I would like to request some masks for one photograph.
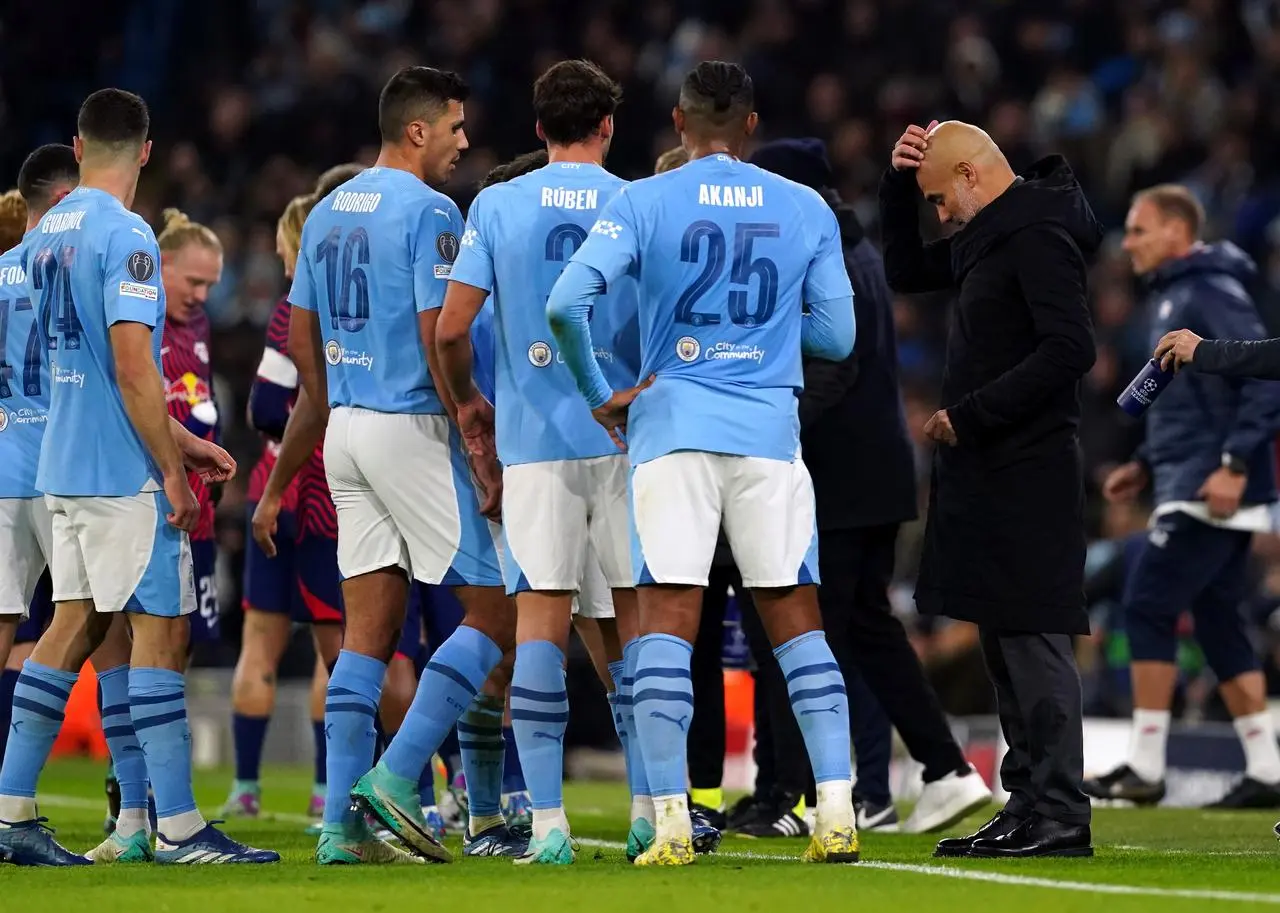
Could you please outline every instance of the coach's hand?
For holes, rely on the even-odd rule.
[[[503,486],[502,467],[493,456],[481,457],[469,456],[468,460],[471,465],[472,476],[480,497],[480,511],[483,516],[496,523],[500,523]]]
[[[898,141],[893,150],[891,161],[892,167],[897,171],[918,168],[923,160],[925,151],[927,147],[927,134],[939,123],[934,119],[926,129],[915,125],[910,125]]]
[[[235,461],[224,448],[210,441],[192,437],[182,443],[183,462],[186,468],[198,474],[205,483],[225,482],[234,478],[237,466]]]
[[[954,447],[957,443],[957,437],[946,410],[939,410],[927,421],[923,429],[924,434],[930,439],[938,443],[943,443]]]
[[[1131,503],[1148,483],[1148,472],[1146,466],[1138,461],[1130,461],[1112,470],[1104,481],[1103,492],[1105,499],[1112,503]]]
[[[475,457],[491,457],[496,456],[494,406],[481,394],[467,403],[457,403],[457,423],[468,452]]]
[[[1217,519],[1226,519],[1234,515],[1238,509],[1247,483],[1247,475],[1230,472],[1226,467],[1217,469],[1209,476],[1197,493],[1205,501],[1211,516]]]
[[[591,412],[595,420],[604,427],[617,447],[624,451],[628,448],[625,439],[629,408],[640,393],[652,386],[656,379],[656,375],[651,375],[638,385],[628,389],[614,392],[609,400]]]
[[[269,558],[276,558],[277,550],[273,540],[277,530],[278,518],[282,504],[281,497],[269,489],[264,491],[253,514],[251,526],[254,540]]]
[[[1193,362],[1195,350],[1202,340],[1198,335],[1187,329],[1181,329],[1164,334],[1155,348],[1154,357],[1160,364],[1162,370],[1167,371],[1171,368],[1176,371],[1184,365]]]
[[[173,526],[188,532],[194,529],[199,519],[200,513],[199,505],[190,486],[185,471],[164,477],[163,489],[171,507],[171,512],[167,514],[166,519]]]

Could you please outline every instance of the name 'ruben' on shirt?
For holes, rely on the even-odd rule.
[[[569,210],[597,210],[599,206],[599,191],[594,188],[579,188],[549,187],[545,186],[541,188],[540,201],[540,206]]]
[[[761,185],[741,186],[700,183],[697,204],[733,208],[758,208],[764,206],[763,189]]]

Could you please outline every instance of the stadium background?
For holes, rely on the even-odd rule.
[[[1112,237],[1094,271],[1092,291],[1100,357],[1085,386],[1083,436],[1090,486],[1092,640],[1080,646],[1092,716],[1127,715],[1125,639],[1115,633],[1116,570],[1123,570],[1123,543],[1145,525],[1145,512],[1104,509],[1096,492],[1107,467],[1130,454],[1135,431],[1114,406],[1115,396],[1148,355],[1141,296],[1116,245],[1128,198],[1135,189],[1168,179],[1187,182],[1206,204],[1211,238],[1232,238],[1259,262],[1257,297],[1272,331],[1280,333],[1280,40],[1280,5],[1270,0],[973,0],[648,0],[474,0],[464,3],[429,0],[220,0],[211,4],[173,0],[8,0],[0,11],[0,175],[14,176],[25,153],[41,142],[70,141],[78,103],[94,88],[113,84],[139,92],[152,104],[154,153],[142,180],[135,208],[157,227],[162,207],[176,206],[215,229],[226,247],[226,268],[208,306],[215,329],[213,352],[225,441],[245,469],[218,508],[223,648],[201,657],[202,665],[228,667],[238,647],[245,480],[261,444],[244,423],[245,402],[271,307],[285,288],[274,246],[274,221],[291,196],[309,190],[321,169],[346,160],[372,161],[376,153],[375,96],[388,75],[409,62],[458,69],[473,86],[466,127],[472,144],[447,191],[466,209],[478,179],[493,165],[536,146],[528,86],[549,63],[567,56],[589,56],[622,82],[626,93],[608,166],[626,179],[649,174],[655,155],[676,143],[668,115],[679,81],[696,60],[719,57],[743,61],[755,78],[763,139],[808,134],[826,139],[839,190],[876,236],[875,188],[893,142],[907,123],[959,117],[985,126],[1019,169],[1046,151],[1066,152]],[[898,299],[895,306],[904,395],[924,493],[929,452],[920,429],[937,404],[946,300]],[[913,622],[917,644],[951,712],[979,716],[993,709],[971,629],[963,626],[930,627]],[[1280,690],[1280,537],[1258,537],[1250,612],[1275,690]],[[1223,718],[1193,645],[1187,644],[1180,704],[1188,720]],[[903,530],[897,604],[908,617],[918,523]],[[304,677],[310,670],[307,638],[300,636],[282,672]],[[611,729],[577,726],[579,740]],[[574,678],[592,691],[586,666]]]

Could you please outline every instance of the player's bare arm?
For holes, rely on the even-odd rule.
[[[269,557],[276,556],[274,538],[283,495],[322,439],[329,418],[327,379],[321,366],[322,346],[319,319],[317,313],[294,306],[291,311],[289,334],[289,354],[297,369],[300,383],[297,398],[286,423],[280,450],[254,514],[252,523],[254,538]]]
[[[152,329],[138,322],[122,321],[110,326],[110,337],[115,364],[116,379],[126,411],[133,426],[162,474],[164,490],[174,511],[167,518],[172,525],[188,531],[194,528],[199,516],[199,507],[188,483],[181,452],[170,430],[170,419],[165,400],[163,384],[155,365],[152,349]]]
[[[252,519],[253,533],[255,540],[269,557],[276,557],[274,538],[284,493],[313,453],[324,434],[328,419],[328,408],[318,408],[305,383],[300,386],[294,406],[286,423],[277,460],[270,473]]]
[[[198,473],[204,482],[225,482],[234,478],[236,471],[236,462],[225,449],[192,433],[180,421],[170,416],[170,430],[182,456],[184,465],[188,470]]]
[[[473,371],[473,352],[470,335],[472,326],[489,294],[484,290],[464,283],[449,281],[443,305],[436,320],[436,354],[448,391],[456,406],[456,420],[470,454],[481,457],[495,454],[493,407],[483,396],[474,382]]]
[[[430,309],[419,313],[419,327],[423,348],[426,353],[429,372],[442,405],[453,422],[457,425],[459,417],[458,407],[444,375],[437,349],[437,333],[442,309]],[[477,482],[483,492],[481,513],[495,520],[500,512],[502,484],[501,468],[498,463],[491,439],[487,451],[482,455],[472,454],[470,460]]]

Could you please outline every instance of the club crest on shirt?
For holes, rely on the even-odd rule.
[[[342,346],[335,340],[329,340],[325,346],[325,357],[328,364],[332,366],[336,366],[340,363],[342,356]]]
[[[550,347],[546,342],[541,341],[537,341],[528,348],[528,358],[531,364],[539,368],[545,367],[550,364],[552,357],[552,351]]]
[[[442,259],[448,263],[452,264],[456,259],[459,253],[460,243],[458,238],[452,231],[441,232],[437,237],[436,242],[436,249]]]
[[[9,416],[7,411],[0,407],[0,434],[7,429],[9,422]]]
[[[155,261],[149,252],[141,250],[137,250],[130,254],[126,262],[126,268],[130,276],[137,282],[146,282],[155,274]]]
[[[678,358],[685,362],[694,362],[698,357],[701,350],[700,344],[696,338],[689,336],[685,336],[676,341],[676,353]]]

